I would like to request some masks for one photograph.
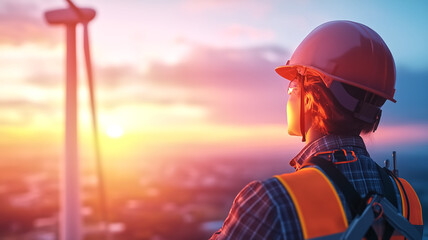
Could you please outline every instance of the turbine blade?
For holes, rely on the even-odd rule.
[[[70,6],[78,15],[80,19],[84,19],[83,14],[79,8],[70,0],[66,0],[67,2]]]
[[[97,175],[99,187],[100,212],[101,216],[100,217],[103,224],[106,240],[110,239],[110,235],[108,230],[109,218],[108,213],[108,209],[105,184],[104,182],[103,167],[101,157],[101,153],[99,140],[98,123],[97,113],[95,99],[94,81],[93,80],[92,64],[91,60],[89,42],[88,23],[83,23],[83,31],[84,29],[83,38],[84,55],[87,73],[88,85],[89,92],[90,98],[90,104],[92,120],[93,133],[95,152]]]

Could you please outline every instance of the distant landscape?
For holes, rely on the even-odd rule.
[[[149,170],[145,169],[139,169],[141,174],[139,178],[129,177],[129,175],[115,176],[108,176],[108,186],[110,229],[114,239],[206,239],[219,228],[226,217],[235,195],[248,183],[255,179],[264,179],[278,172],[280,165],[279,160],[266,162],[253,160],[238,161],[226,160],[166,162],[158,163]],[[27,168],[21,164],[17,165],[1,166],[4,173],[0,177],[0,239],[58,239],[59,182],[57,169],[50,164],[40,164],[40,168]],[[84,219],[85,239],[100,239],[99,214],[96,184],[93,175],[83,176],[83,197],[84,206],[83,213]]]
[[[227,215],[234,198],[239,191],[252,180],[262,180],[279,173],[292,171],[287,160],[253,158],[255,159],[208,159],[154,162],[149,169],[143,165],[136,171],[140,174],[112,174],[107,176],[110,228],[113,240],[149,239],[158,240],[169,239],[207,239],[219,228]],[[39,160],[38,167],[25,167],[25,164],[1,163],[2,174],[0,178],[0,239],[16,240],[37,239],[50,240],[58,239],[59,180],[58,163],[53,164],[54,160]],[[85,170],[82,178],[84,207],[83,212],[85,240],[99,239],[103,237],[100,226],[96,179],[89,170]],[[400,174],[412,183],[419,195],[423,208],[428,209],[428,190],[426,186],[428,179],[425,169],[403,163],[405,158],[415,159],[414,164],[428,159],[426,155],[414,155],[402,153],[399,160]],[[428,219],[427,211],[424,212],[424,220]],[[428,237],[427,230],[424,238]]]

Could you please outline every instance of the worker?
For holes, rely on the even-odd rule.
[[[307,145],[289,162],[297,171],[276,176],[264,181],[254,181],[247,185],[236,197],[228,216],[220,230],[213,234],[211,239],[358,239],[421,239],[423,226],[421,206],[418,197],[409,183],[384,167],[380,167],[370,156],[360,135],[372,133],[377,129],[382,113],[381,106],[388,100],[394,102],[395,82],[395,65],[391,52],[380,36],[372,29],[362,24],[350,21],[331,21],[323,24],[316,28],[302,41],[286,64],[275,69],[278,74],[289,81],[287,111],[288,135],[301,136]]]

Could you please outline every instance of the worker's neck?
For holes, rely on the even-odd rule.
[[[306,145],[307,145],[320,138],[324,136],[320,131],[315,128],[311,126],[306,133]]]

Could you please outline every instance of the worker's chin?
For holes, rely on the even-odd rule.
[[[288,134],[291,136],[301,136],[301,135],[300,131],[297,130],[293,128],[288,128]]]

